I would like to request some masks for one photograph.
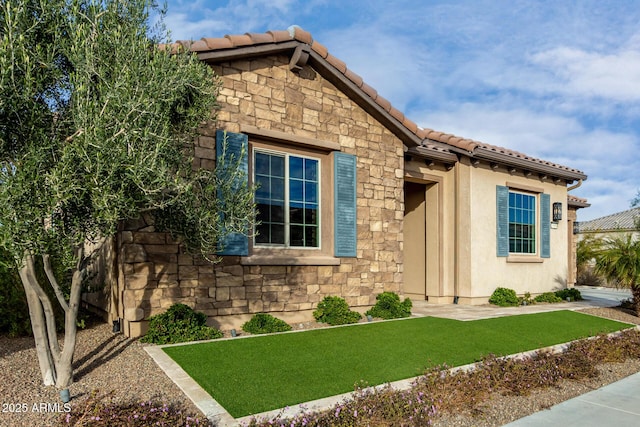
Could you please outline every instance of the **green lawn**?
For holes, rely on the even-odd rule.
[[[381,384],[420,375],[428,367],[445,363],[450,366],[458,366],[477,361],[487,354],[506,355],[562,343],[581,338],[628,328],[629,325],[570,311],[553,312],[505,317],[466,322],[432,317],[416,318],[390,322],[377,322],[343,327],[221,341],[164,348],[165,352],[172,358],[235,418],[351,391],[356,383],[364,381],[370,385]]]

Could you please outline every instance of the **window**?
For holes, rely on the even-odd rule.
[[[290,154],[263,150],[254,150],[254,182],[257,186],[256,197],[259,224],[256,228],[255,246],[275,246],[305,248],[320,248],[319,219],[319,173],[320,169],[319,160]]]
[[[550,223],[550,195],[543,192],[543,190],[523,185],[507,183],[507,186],[496,185],[496,194],[497,210],[496,214],[497,236],[497,256],[510,258],[514,254],[513,262],[521,261],[526,262],[543,262],[538,259],[550,258],[551,254]],[[538,255],[538,258],[530,255]]]
[[[536,198],[535,196],[517,192],[509,192],[509,253],[517,253],[532,254],[536,253]]]

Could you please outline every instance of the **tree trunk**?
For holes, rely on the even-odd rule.
[[[640,284],[638,285],[632,285],[631,288],[633,301],[636,313],[636,316],[640,317]]]
[[[43,380],[44,385],[54,385],[56,381],[56,372],[54,360],[50,349],[44,310],[41,302],[34,288],[35,273],[32,268],[34,265],[23,260],[23,264],[19,270],[19,274],[26,294],[28,304],[31,323],[35,341],[36,351]]]
[[[79,269],[76,269],[73,274],[70,296],[68,306],[65,310],[65,334],[63,348],[57,368],[57,372],[56,387],[63,389],[68,387],[73,382],[73,357],[75,349],[77,329],[77,316],[81,298],[82,280],[82,275]]]
[[[33,254],[25,253],[19,273],[27,298],[37,354],[44,384],[53,385],[61,389],[67,388],[73,382],[73,357],[75,349],[77,328],[77,317],[81,299],[82,281],[81,267],[86,261],[83,250],[79,247],[77,268],[73,271],[71,290],[68,302],[64,301],[58,285],[53,276],[49,258],[46,254],[43,257],[46,273],[65,313],[65,329],[63,346],[60,350],[57,337],[55,317],[50,299],[37,280]]]

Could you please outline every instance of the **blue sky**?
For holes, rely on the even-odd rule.
[[[640,186],[640,4],[636,1],[574,0],[533,1],[501,0],[437,1],[422,0],[341,0],[233,0],[227,1],[169,0],[166,23],[174,39],[189,39],[285,29],[294,24],[301,26],[419,126],[449,133],[508,148],[584,171],[590,178],[571,194],[588,199],[592,207],[578,211],[582,221],[628,209]]]

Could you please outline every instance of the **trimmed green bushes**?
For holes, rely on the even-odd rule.
[[[546,292],[544,293],[539,295],[534,298],[535,303],[536,302],[543,303],[555,303],[562,302],[562,299],[552,292]]]
[[[574,288],[567,288],[555,292],[555,295],[559,297],[561,300],[565,300],[569,297],[571,301],[578,301],[583,299],[579,290]]]
[[[412,302],[408,297],[402,302],[397,294],[393,292],[383,292],[376,297],[377,303],[365,313],[374,317],[385,319],[391,319],[409,317],[411,314]]]
[[[493,293],[489,300],[489,303],[500,306],[504,307],[513,306],[518,306],[520,303],[519,299],[514,290],[506,288],[498,287]]]
[[[165,313],[159,314],[151,317],[148,332],[140,341],[144,342],[158,344],[165,344],[212,339],[216,339],[222,337],[222,333],[217,329],[206,326],[206,315],[200,312],[196,312],[187,305],[176,303],[171,306]]]
[[[344,299],[336,296],[327,296],[318,304],[317,309],[312,313],[317,322],[327,323],[330,325],[338,325],[356,323],[362,318],[361,314],[351,310]]]
[[[266,313],[257,313],[249,321],[243,324],[242,329],[244,331],[251,334],[262,334],[288,331],[292,329],[291,326],[282,320]]]

